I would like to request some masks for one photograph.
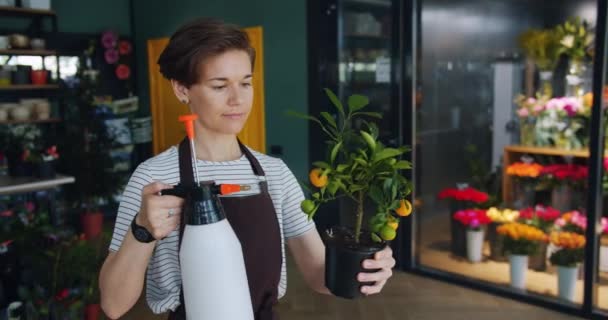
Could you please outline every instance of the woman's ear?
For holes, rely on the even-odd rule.
[[[177,81],[172,79],[170,81],[175,95],[179,101],[185,104],[189,104],[188,89],[183,85]]]

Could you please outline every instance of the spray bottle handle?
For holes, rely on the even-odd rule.
[[[188,196],[188,192],[187,188],[182,186],[183,185],[178,184],[172,188],[168,189],[161,190],[160,193],[161,196],[167,195],[176,196],[184,199]]]

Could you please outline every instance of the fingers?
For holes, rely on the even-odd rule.
[[[393,252],[392,249],[388,246],[382,250],[378,252],[374,255],[375,260],[379,260],[391,257],[393,256]]]
[[[162,209],[166,209],[165,212],[172,208],[179,208],[183,207],[184,199],[174,196],[166,195],[168,196],[155,196],[150,199],[151,205],[156,208]]]
[[[359,273],[357,276],[357,280],[360,282],[380,282],[386,280],[391,277],[393,273],[391,269],[383,269],[379,271],[374,273]]]
[[[381,292],[387,281],[385,280],[381,280],[383,281],[378,282],[374,285],[370,286],[362,286],[361,289],[361,293],[366,294],[364,295],[376,294],[380,292]]]
[[[142,190],[142,196],[145,195],[153,195],[157,194],[162,190],[172,188],[172,186],[161,182],[153,182],[153,183],[146,185]]]
[[[392,256],[388,258],[384,258],[380,260],[374,259],[370,259],[364,260],[362,264],[363,268],[368,269],[376,269],[387,268],[391,269],[395,266],[396,262]]]

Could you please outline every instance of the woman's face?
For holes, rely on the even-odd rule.
[[[201,65],[200,81],[187,89],[189,104],[192,112],[198,115],[198,124],[207,130],[222,134],[238,134],[244,126],[252,107],[253,99],[252,74],[252,67],[250,57],[245,51],[237,50],[231,50],[217,56],[209,58]]]

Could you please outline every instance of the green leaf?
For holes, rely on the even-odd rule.
[[[374,157],[373,161],[376,162],[392,157],[394,157],[402,154],[406,151],[403,150],[391,148],[385,148],[374,155]]]
[[[317,118],[316,117],[305,114],[290,110],[286,111],[286,113],[287,115],[292,116],[303,119],[318,122],[316,123],[322,124],[320,120]]]
[[[331,163],[335,163],[334,162],[337,156],[339,150],[342,145],[342,141],[339,142],[339,143],[334,146],[331,152]]]
[[[326,88],[324,89],[326,94],[329,98],[332,103],[338,110],[343,116],[344,114],[344,108],[342,104],[335,94],[330,90],[330,89]]]
[[[313,194],[312,193],[312,197],[315,199],[319,199],[320,198],[320,194],[317,192]]]
[[[359,191],[364,189],[364,186],[353,184],[351,185],[350,186],[350,190],[348,190],[352,193]]]
[[[380,113],[376,112],[355,112],[357,113],[353,113],[352,116],[360,115],[367,116],[375,118],[382,119],[382,115]]]
[[[378,204],[383,202],[383,195],[382,191],[377,187],[378,186],[372,185],[369,190],[369,195],[372,200]]]
[[[369,104],[369,99],[365,96],[354,94],[356,95],[351,95],[348,99],[348,106],[351,113],[359,110],[363,108]]]
[[[359,164],[363,166],[367,166],[368,162],[361,158],[355,158],[354,161]]]
[[[324,169],[330,169],[331,167],[330,165],[325,162],[321,161],[316,161],[318,162],[313,162],[313,166]]]
[[[396,169],[411,169],[412,167],[410,162],[403,160],[401,161],[399,161],[395,164],[392,166]]]
[[[379,236],[374,233],[371,234],[372,241],[377,242],[375,243],[379,243],[383,241],[382,240]]]
[[[322,112],[320,113],[323,117],[332,127],[337,129],[337,125],[334,118],[327,112]]]
[[[335,196],[336,193],[339,187],[339,184],[333,181],[328,185],[327,189],[331,196]]]
[[[348,168],[348,165],[344,164],[339,164],[337,167],[336,171],[340,173],[344,171],[344,170]]]

